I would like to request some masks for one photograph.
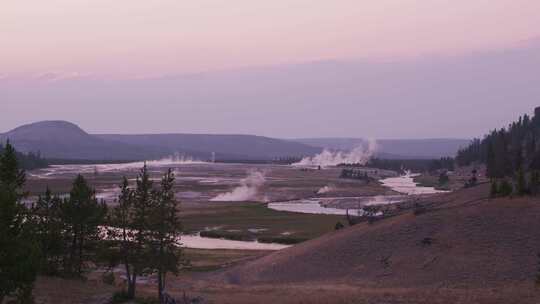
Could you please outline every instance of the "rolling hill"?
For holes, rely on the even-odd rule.
[[[164,156],[159,151],[100,139],[87,133],[76,125],[65,121],[43,121],[18,127],[4,134],[0,135],[0,142],[4,142],[9,139],[16,149],[24,153],[33,152],[40,152],[43,157],[51,159],[94,160],[136,160]]]
[[[182,152],[197,151],[200,156],[206,159],[210,158],[213,151],[218,159],[237,160],[266,160],[284,156],[302,156],[316,154],[322,149],[299,143],[259,136],[249,135],[222,135],[200,134],[161,134],[139,135],[96,135],[99,139],[118,142],[131,145],[159,147],[166,151]]]
[[[66,121],[43,121],[18,127],[6,133],[0,135],[0,142],[4,142],[9,138],[18,150],[25,153],[39,151],[43,157],[51,159],[76,160],[94,160],[98,161],[111,160],[141,160],[161,158],[177,153],[202,159],[210,159],[214,152],[218,160],[270,160],[277,157],[298,157],[317,154],[324,148],[348,150],[366,142],[358,138],[320,138],[285,140],[253,135],[176,134],[149,134],[133,135],[111,134],[89,134],[76,125]],[[418,140],[379,140],[378,157],[391,159],[404,158],[437,158],[445,156],[454,156],[458,149],[470,141],[462,139],[420,139]]]
[[[20,152],[40,152],[43,157],[51,159],[78,160],[143,160],[160,158],[177,153],[203,159],[209,159],[214,151],[218,159],[238,160],[242,159],[255,160],[268,160],[276,157],[287,156],[299,156],[310,155],[320,152],[320,148],[314,147],[299,143],[265,137],[249,135],[225,135],[179,134],[123,135],[95,135],[87,133],[78,126],[72,123],[64,121],[44,121],[22,126],[0,135],[0,142],[5,142],[8,138]]]

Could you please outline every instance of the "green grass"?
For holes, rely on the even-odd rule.
[[[306,238],[300,238],[292,236],[265,236],[259,237],[256,233],[240,231],[242,232],[233,232],[217,230],[211,230],[209,231],[201,231],[200,234],[203,237],[211,238],[232,240],[239,241],[254,241],[256,240],[262,243],[275,243],[287,245],[291,245],[300,243],[307,240]]]
[[[191,263],[183,270],[190,272],[201,272],[212,271],[224,268],[239,262],[270,253],[267,251],[241,250],[228,250],[218,249],[214,250],[185,248],[183,251],[184,257]]]
[[[294,242],[293,239],[300,240],[311,239],[334,230],[335,225],[339,220],[343,221],[343,216],[325,215],[316,215],[276,211],[267,208],[266,205],[258,203],[220,203],[201,210],[197,213],[191,212],[181,217],[186,231],[191,233],[205,230],[209,227],[219,227],[211,231],[204,232],[207,236],[220,237],[227,237],[245,239],[252,239],[256,238],[260,240],[272,238],[289,242]],[[249,232],[249,229],[266,229],[257,233]]]
[[[305,241],[308,239],[303,238],[291,237],[287,236],[284,236],[280,237],[264,237],[258,238],[258,241],[262,243],[275,243],[287,245],[292,245],[300,243]]]
[[[442,190],[446,191],[451,190],[449,183],[442,185],[439,184],[439,177],[437,176],[427,175],[423,174],[423,175],[418,176],[413,179],[415,183],[422,187],[432,187],[436,189],[437,190]]]

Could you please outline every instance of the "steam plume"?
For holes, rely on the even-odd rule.
[[[329,185],[325,186],[321,188],[317,191],[317,194],[323,194],[331,192],[335,190],[336,189],[332,186]]]
[[[256,200],[260,198],[259,193],[260,187],[264,184],[266,179],[264,173],[257,171],[251,171],[248,176],[240,181],[240,186],[227,193],[219,194],[210,201],[245,201]]]
[[[312,157],[303,158],[300,162],[293,164],[293,166],[319,166],[323,167],[334,166],[341,164],[359,164],[364,165],[372,158],[375,153],[377,149],[377,144],[375,140],[369,139],[367,147],[362,146],[364,145],[359,146],[348,152],[339,151],[335,152],[330,151],[326,149],[322,152]]]

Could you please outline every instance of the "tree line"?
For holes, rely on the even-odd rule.
[[[513,123],[509,124],[507,128],[495,129],[481,139],[479,138],[473,140],[470,145],[460,150],[457,155],[456,160],[459,165],[465,166],[482,164],[486,166],[486,174],[492,181],[492,195],[531,194],[539,194],[540,177],[540,107],[537,107],[533,118],[526,114]]]
[[[25,171],[21,169],[16,150],[8,143],[0,156],[0,304],[8,297],[19,303],[31,303],[33,285],[37,275],[72,277],[82,277],[92,264],[109,269],[120,266],[124,269],[127,279],[126,298],[135,298],[137,278],[146,275],[157,275],[159,299],[163,299],[167,274],[179,272],[183,259],[179,242],[182,228],[178,213],[179,205],[173,190],[175,175],[170,169],[164,174],[159,185],[155,186],[150,178],[146,164],[140,170],[133,188],[125,177],[120,185],[121,193],[115,206],[110,208],[102,201],[98,201],[95,191],[82,175],[78,175],[73,182],[69,195],[65,197],[53,194],[49,188],[32,205],[24,204],[23,200],[27,195],[23,190],[26,179]]]
[[[450,157],[444,157],[439,159],[388,159],[374,158],[370,159],[368,163],[364,164],[343,164],[339,167],[364,167],[375,168],[400,172],[406,170],[410,170],[414,172],[434,172],[439,170],[454,171],[454,159]]]
[[[340,178],[349,179],[353,179],[365,181],[367,184],[370,183],[371,179],[366,171],[345,168],[341,170]]]
[[[17,151],[16,156],[18,160],[21,167],[27,170],[31,170],[35,169],[44,168],[48,166],[48,161],[42,157],[40,152],[35,153],[31,152],[25,154]],[[0,155],[4,153],[4,147],[0,142]]]

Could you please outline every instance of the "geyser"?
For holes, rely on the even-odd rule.
[[[245,201],[260,200],[259,190],[264,184],[266,179],[264,173],[259,171],[251,171],[248,176],[240,181],[240,186],[237,187],[230,192],[219,194],[210,201]]]
[[[319,166],[323,167],[336,166],[340,164],[356,164],[365,165],[374,155],[377,149],[377,144],[375,140],[368,140],[367,147],[362,145],[355,148],[348,152],[338,151],[333,152],[327,149],[320,153],[312,157],[305,157],[299,162],[293,164],[293,166]]]
[[[335,189],[333,186],[329,185],[328,185],[326,186],[325,186],[321,188],[317,191],[317,194],[325,194],[336,190]]]

